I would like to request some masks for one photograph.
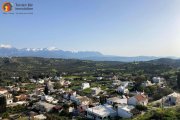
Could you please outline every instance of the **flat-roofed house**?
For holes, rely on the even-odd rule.
[[[131,105],[118,105],[118,111],[117,109],[118,113],[118,117],[119,116],[123,118],[129,118],[133,117],[133,113],[131,112],[135,107]]]
[[[153,83],[154,83],[160,86],[164,86],[164,78],[160,77],[153,77],[152,79]]]
[[[172,105],[176,105],[180,103],[180,94],[176,92],[174,92],[170,94],[164,97],[163,96],[164,105],[168,105],[168,106]]]
[[[9,93],[7,89],[1,88],[0,89],[0,95],[1,95],[5,96],[6,100],[6,104],[8,105],[13,103],[13,98],[11,93]]]
[[[82,88],[83,89],[90,88],[90,84],[88,83],[82,83],[81,89]]]
[[[11,93],[7,92],[8,93],[3,94],[6,98],[6,104],[9,105],[13,103],[13,98]]]
[[[111,105],[105,104],[103,105],[101,105],[86,109],[86,116],[88,119],[99,120],[106,120],[114,117],[117,116],[117,112],[115,111]]]
[[[55,106],[55,105],[45,102],[41,101],[40,101],[36,103],[35,106],[36,109],[41,111],[42,112],[48,112],[52,110]]]
[[[76,103],[77,105],[81,106],[81,107],[83,110],[87,108],[88,108],[88,107],[92,102],[93,101],[89,98],[85,96],[81,96],[77,95],[78,96],[72,96],[70,97],[71,101]]]
[[[121,85],[117,88],[117,92],[120,93],[126,94],[129,93],[129,90],[127,89],[129,82],[127,81],[123,82],[121,82]]]
[[[95,88],[91,88],[92,92],[92,95],[97,95],[102,91],[100,87],[93,87]]]
[[[115,86],[117,86],[121,84],[121,81],[119,80],[113,80],[113,81],[112,85]]]
[[[107,99],[107,103],[111,105],[118,104],[127,104],[127,99],[124,95],[123,97],[115,97],[109,98]]]
[[[144,81],[141,85],[142,87],[146,87],[154,85],[151,81],[147,80],[148,81]]]
[[[35,115],[34,118],[36,120],[46,120],[47,118],[45,115],[41,114],[37,115]]]

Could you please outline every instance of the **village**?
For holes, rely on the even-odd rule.
[[[180,120],[180,0],[52,0],[0,0],[0,29],[0,112],[0,120]]]
[[[151,94],[145,89],[140,90],[136,89],[137,85],[136,81],[121,80],[118,76],[114,75],[106,77],[104,76],[99,76],[91,80],[85,77],[82,81],[76,80],[76,77],[67,77],[61,76],[50,77],[40,78],[30,78],[29,82],[23,83],[17,83],[13,85],[0,87],[0,112],[3,113],[1,119],[7,118],[14,119],[33,119],[37,120],[54,119],[58,119],[58,117],[65,119],[70,119],[74,120],[78,119],[101,120],[109,120],[107,119],[117,120],[127,118],[131,119],[139,115],[143,114],[150,109],[166,108],[170,108],[179,105],[180,101],[180,94],[174,91],[170,91],[164,96],[158,99],[153,98],[153,95]],[[147,88],[157,88],[163,90],[161,91],[168,89],[166,85],[166,80],[161,77],[156,76],[151,79],[142,82],[138,87]],[[16,77],[12,77],[12,79],[19,79]],[[2,112],[6,110],[5,114]]]

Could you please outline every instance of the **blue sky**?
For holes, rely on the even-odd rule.
[[[180,57],[180,0],[52,0],[8,0],[14,3],[33,3],[34,5],[33,15],[4,15],[0,10],[0,44],[9,44],[18,48],[42,48],[54,46],[63,50],[80,51],[98,51],[104,54],[110,55],[129,56],[137,56],[141,55],[156,56],[175,56]],[[0,3],[1,4],[6,0],[1,0]]]

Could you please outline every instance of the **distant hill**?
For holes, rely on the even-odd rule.
[[[161,65],[167,65],[175,67],[180,67],[180,59],[175,59],[165,58],[161,58],[159,59],[148,61],[148,63],[151,63]]]
[[[0,47],[0,57],[37,57],[50,58],[54,58],[71,59],[89,60],[98,61],[120,61],[125,62],[142,61],[147,61],[151,60],[158,59],[158,57],[148,56],[142,56],[132,57],[114,56],[104,55],[99,52],[87,51],[73,52],[69,51],[65,51],[55,48],[37,48],[39,49],[29,48],[19,49],[11,47]]]
[[[63,72],[74,73],[80,73],[84,72],[95,75],[100,74],[108,74],[121,72],[124,73],[128,73],[128,74],[132,73],[134,74],[135,72],[142,71],[147,74],[151,74],[153,75],[160,74],[163,72],[165,72],[174,68],[180,67],[180,60],[166,59],[159,59],[150,61],[138,62],[131,62],[125,63],[127,62],[109,61],[92,61],[88,60],[68,59],[50,58],[30,57],[14,57],[10,58],[2,57],[4,58],[0,58],[0,75],[4,75],[7,77],[12,77],[12,75],[20,76],[24,76],[24,77],[28,75],[32,76],[33,75],[45,74],[49,74],[53,76],[54,74]]]
[[[142,61],[148,61],[152,60],[159,59],[158,57],[150,56],[142,56],[130,57],[116,56],[107,56],[103,55],[105,56],[101,56],[95,57],[97,56],[84,58],[86,60],[101,61],[116,61],[127,62]]]

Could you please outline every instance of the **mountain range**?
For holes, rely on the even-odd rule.
[[[141,61],[145,61],[154,60],[160,58],[160,57],[149,56],[145,56],[129,57],[118,56],[108,55],[103,55],[103,54],[99,52],[87,51],[82,51],[76,52],[68,51],[64,51],[54,47],[48,48],[26,48],[20,49],[9,46],[5,46],[0,45],[0,57],[38,57],[51,58],[55,58],[72,59],[88,60],[99,61],[119,61],[124,62]]]

